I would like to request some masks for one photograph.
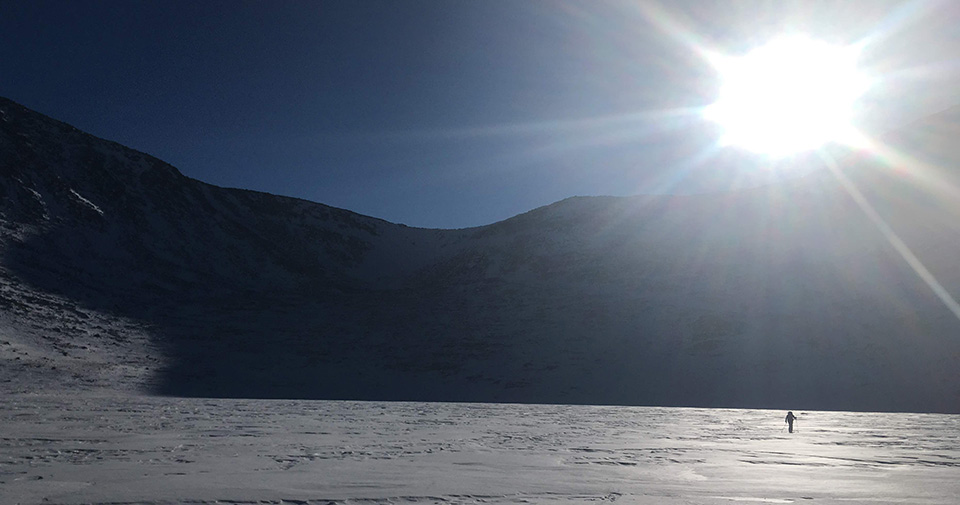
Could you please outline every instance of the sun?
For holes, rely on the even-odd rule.
[[[704,109],[704,117],[717,123],[724,129],[722,143],[742,147],[758,153],[779,157],[817,148],[829,142],[847,142],[856,136],[851,122],[856,102],[869,87],[869,80],[857,68],[859,48],[855,46],[837,46],[805,37],[792,37],[777,40],[737,58],[718,56],[710,58],[722,77],[718,101]]]

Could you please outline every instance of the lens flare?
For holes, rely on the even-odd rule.
[[[840,47],[803,37],[794,37],[774,41],[739,58],[712,56],[711,61],[720,73],[722,81],[719,99],[703,111],[705,117],[720,124],[724,129],[723,143],[740,146],[753,151],[774,156],[782,156],[816,148],[830,141],[847,142],[856,137],[851,121],[856,100],[869,88],[869,81],[856,67],[859,50],[856,46]]]

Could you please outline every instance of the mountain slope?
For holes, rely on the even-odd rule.
[[[2,274],[3,379],[12,387],[27,388],[28,380],[49,386],[132,387],[176,395],[732,406],[960,412],[960,381],[955,364],[960,356],[960,324],[835,179],[826,171],[776,186],[713,195],[573,198],[488,226],[462,230],[419,230],[301,200],[211,186],[185,177],[160,160],[93,137],[4,100],[0,102],[0,167]],[[843,170],[950,293],[957,293],[957,209],[949,198],[951,185],[882,168],[884,159],[847,160]],[[950,153],[945,150],[930,164],[949,174]],[[917,142],[900,138],[902,151]]]

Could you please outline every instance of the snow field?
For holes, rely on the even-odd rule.
[[[960,415],[807,412],[800,414],[797,434],[785,433],[781,411],[500,404],[385,403],[367,402],[193,399],[65,394],[8,396],[0,406],[0,504],[206,504],[579,503],[613,501],[642,504],[793,503],[881,503],[949,504],[960,494]]]

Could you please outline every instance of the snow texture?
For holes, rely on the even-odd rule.
[[[128,396],[14,395],[0,404],[0,503],[28,505],[209,504],[464,504],[497,503],[560,504],[564,503],[693,504],[769,503],[849,504],[954,504],[960,493],[960,415],[890,414],[811,411],[800,413],[795,434],[783,430],[784,411],[546,405],[184,399]]]

